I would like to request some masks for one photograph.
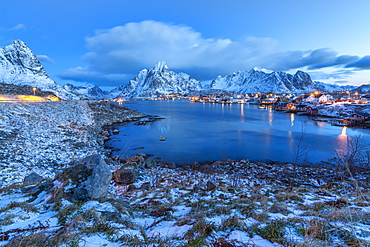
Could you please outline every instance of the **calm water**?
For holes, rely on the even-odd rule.
[[[354,129],[332,126],[328,123],[314,121],[308,117],[284,113],[274,113],[271,108],[260,109],[255,105],[226,105],[206,103],[191,103],[187,101],[131,101],[122,104],[128,108],[152,115],[157,115],[167,118],[142,126],[135,125],[131,123],[117,127],[120,131],[118,135],[114,135],[107,143],[108,146],[119,149],[121,151],[114,151],[112,155],[119,155],[123,157],[129,156],[139,153],[149,153],[171,162],[182,163],[189,163],[196,161],[235,159],[266,160],[272,160],[284,162],[295,162],[297,151],[299,145],[301,153],[307,153],[307,155],[299,155],[299,164],[305,160],[314,163],[333,157],[336,152],[346,152],[348,137],[363,135],[365,139],[370,140],[370,130]],[[161,136],[167,137],[167,141],[158,141]]]

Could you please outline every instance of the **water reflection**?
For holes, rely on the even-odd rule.
[[[244,123],[245,122],[244,113],[244,104],[241,104],[240,107],[240,113],[241,119],[240,117],[240,122]]]
[[[291,126],[295,126],[294,125],[295,116],[294,113],[291,113],[290,116]]]
[[[272,110],[269,110],[268,115],[268,121],[270,126],[274,125],[273,124],[273,114],[274,114]]]
[[[348,142],[350,137],[348,136],[347,135],[347,127],[345,126],[343,126],[341,133],[338,137],[337,142],[338,140],[338,148],[336,149],[336,153],[339,158],[342,158],[348,155]]]
[[[317,126],[322,128],[323,127],[325,126],[326,122],[320,121],[315,121],[315,122]]]

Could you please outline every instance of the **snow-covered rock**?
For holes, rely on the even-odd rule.
[[[35,87],[44,91],[48,91],[52,92],[62,99],[80,99],[79,96],[69,92],[49,78],[40,61],[27,45],[21,40],[12,41],[12,44],[0,49],[0,82],[10,84]]]
[[[127,86],[124,87],[122,91],[117,97],[136,98],[147,98],[156,97],[160,95],[170,94],[175,93],[187,94],[193,91],[197,91],[202,89],[200,82],[196,80],[191,78],[188,74],[182,73],[176,73],[169,70],[169,68],[165,62],[160,62],[155,65],[153,69],[149,70],[145,69],[141,70],[135,78],[129,82]]]
[[[256,93],[261,92],[288,93],[310,91],[315,90],[315,85],[308,74],[302,71],[297,71],[295,75],[293,75],[283,72],[276,72],[258,68],[254,68],[250,70],[240,71],[224,77],[220,76],[213,80],[210,86],[211,89],[221,89],[235,93]]]

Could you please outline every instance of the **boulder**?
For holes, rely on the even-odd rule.
[[[201,166],[198,162],[195,162],[191,165],[191,169],[194,170],[199,170]]]
[[[216,186],[213,182],[209,181],[207,181],[206,188],[207,191],[213,190],[217,187]]]
[[[43,177],[36,173],[37,172],[32,172],[32,173],[28,175],[24,178],[23,183],[28,184],[33,184],[38,183],[43,180]]]
[[[101,155],[91,155],[77,162],[71,167],[69,168],[57,178],[60,181],[64,181],[69,180],[68,192],[66,190],[66,194],[69,200],[73,202],[80,201],[97,200],[101,200],[105,199],[107,195],[110,182],[112,178],[111,172],[107,164],[104,160]]]
[[[173,162],[168,164],[168,168],[173,169],[174,169],[176,168],[176,164]]]
[[[126,166],[121,166],[114,171],[114,181],[119,184],[123,184],[126,185],[134,183],[137,181],[138,173],[137,169],[125,167]]]
[[[151,187],[150,182],[146,182],[142,184],[140,188],[141,190],[145,191],[150,190]]]
[[[156,161],[155,161],[152,159],[148,159],[144,161],[142,165],[143,165],[143,167],[148,169],[156,167],[157,164]]]

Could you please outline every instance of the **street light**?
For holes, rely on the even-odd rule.
[[[32,89],[34,93],[35,96],[35,94],[37,89],[38,88],[34,87]]]

